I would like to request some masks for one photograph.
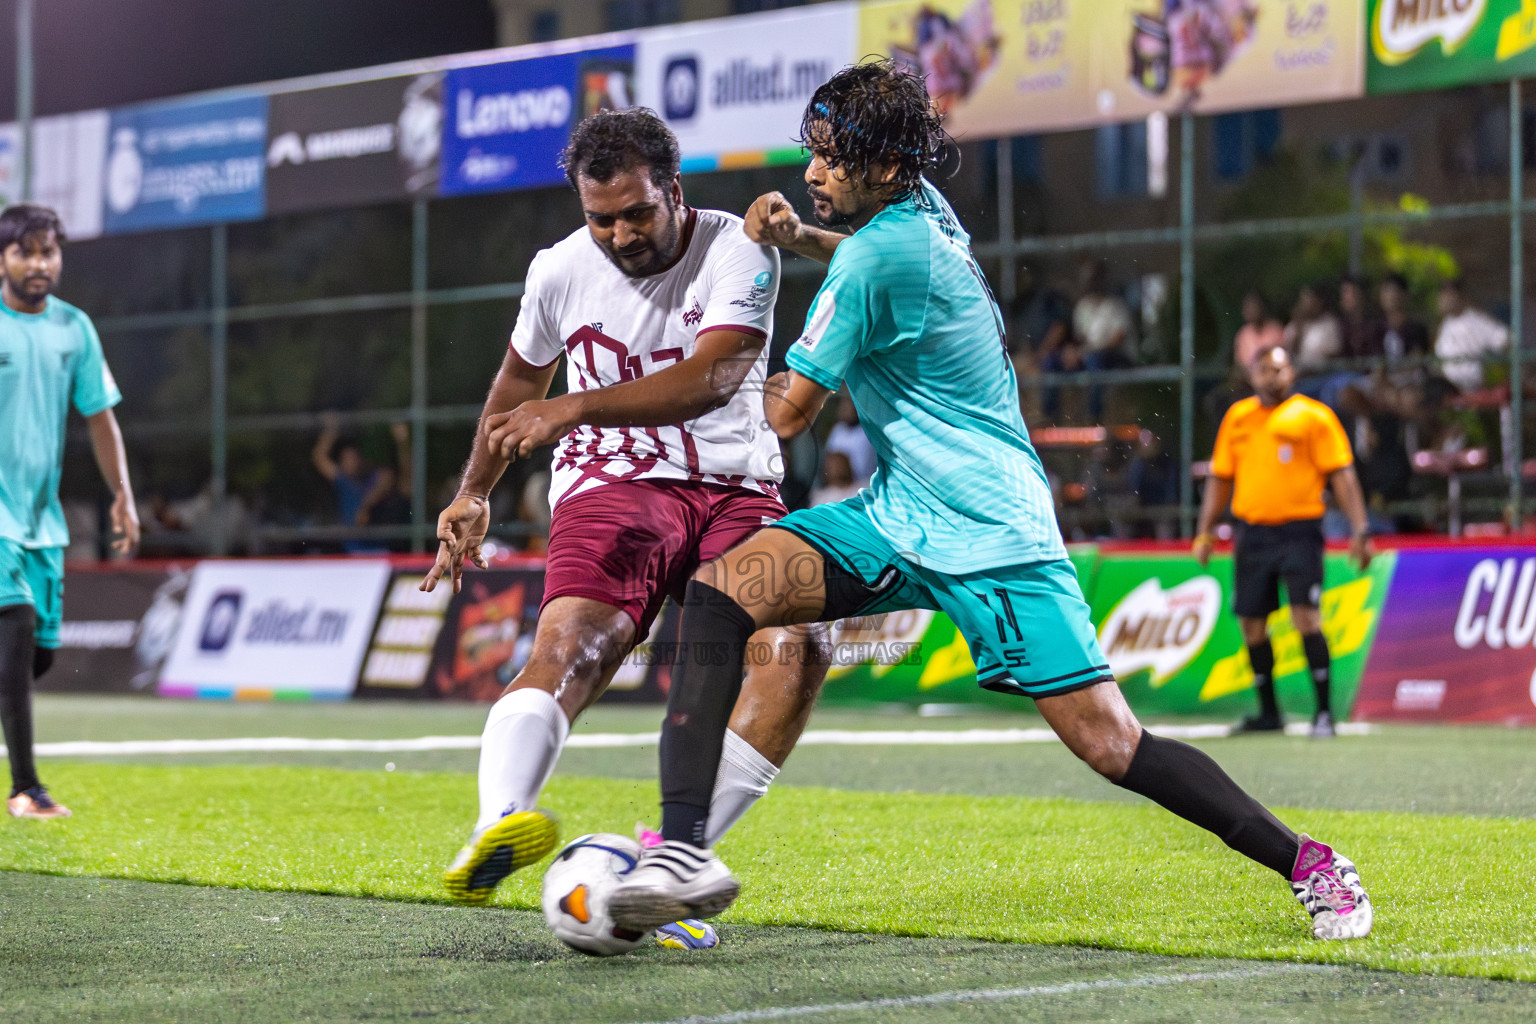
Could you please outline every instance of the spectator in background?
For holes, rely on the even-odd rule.
[[[1243,321],[1234,338],[1233,349],[1233,371],[1235,376],[1240,377],[1251,394],[1251,386],[1247,385],[1248,368],[1261,351],[1285,343],[1285,327],[1270,314],[1267,301],[1257,288],[1248,290],[1243,299],[1241,310]]]
[[[877,454],[860,424],[857,411],[848,393],[845,389],[839,396],[837,418],[828,436],[825,446],[826,457],[835,453],[845,456],[850,466],[853,481],[858,485],[855,490],[867,484],[875,471],[877,464]],[[824,475],[826,462],[824,457],[823,470]]]
[[[1020,262],[1016,272],[1016,298],[1010,306],[1007,339],[1009,357],[1021,386],[1021,402],[1028,421],[1037,417],[1026,398],[1034,398],[1035,388],[1026,390],[1025,383],[1033,378],[1047,354],[1057,352],[1070,341],[1072,305],[1067,296],[1048,281],[1040,267],[1032,262]],[[1038,395],[1042,408],[1047,400],[1057,400],[1054,391]]]
[[[1510,329],[1487,314],[1468,305],[1461,281],[1451,280],[1441,285],[1438,298],[1438,306],[1442,319],[1435,342],[1435,353],[1442,362],[1442,374],[1463,392],[1479,390],[1487,385],[1483,357],[1507,351],[1510,340]]]
[[[828,450],[823,457],[820,485],[811,492],[810,502],[812,506],[843,501],[855,495],[864,487],[855,477],[851,461],[844,452]]]
[[[1101,259],[1085,259],[1079,266],[1079,284],[1082,293],[1072,312],[1073,341],[1080,348],[1082,369],[1097,371],[1127,367],[1133,364],[1128,352],[1131,346],[1134,321],[1129,306],[1123,299],[1109,291],[1107,263]],[[1093,422],[1102,422],[1104,414],[1105,385],[1095,384],[1089,388],[1088,415]]]
[[[1293,309],[1291,322],[1285,328],[1284,343],[1290,353],[1297,376],[1304,378],[1296,384],[1298,392],[1308,394],[1305,377],[1318,374],[1326,362],[1341,355],[1343,351],[1342,335],[1339,321],[1327,308],[1321,289],[1314,285],[1304,285],[1300,291]]]
[[[1368,345],[1367,355],[1384,355],[1390,361],[1426,355],[1430,352],[1429,332],[1423,323],[1412,317],[1409,306],[1410,296],[1407,281],[1399,274],[1394,273],[1386,276],[1378,287],[1378,300],[1383,316],[1374,323],[1378,334]]]
[[[1362,280],[1352,275],[1346,275],[1339,283],[1338,298],[1342,355],[1351,358],[1361,358],[1380,354],[1376,347],[1380,334],[1380,322],[1370,313],[1368,290]]]
[[[373,486],[364,498],[357,517],[358,525],[402,526],[411,524],[412,515],[413,461],[410,428],[406,422],[391,423],[390,430],[396,457],[396,469],[380,468]],[[395,550],[404,551],[409,549],[409,542],[402,539],[390,542]]]
[[[529,475],[522,488],[519,496],[518,519],[534,528],[526,537],[523,549],[526,554],[542,555],[547,553],[549,528],[552,518],[549,496],[552,477],[548,470],[540,470]],[[534,635],[531,626],[528,631],[528,636]]]
[[[345,526],[365,526],[370,524],[377,508],[382,504],[387,511],[394,511],[398,504],[390,500],[399,495],[399,481],[402,474],[408,480],[411,472],[409,432],[403,423],[393,425],[398,458],[403,460],[403,473],[399,474],[392,468],[373,468],[367,464],[359,447],[350,441],[337,448],[340,431],[339,417],[333,412],[322,413],[322,430],[312,451],[312,461],[318,472],[332,484],[336,498],[338,523]],[[342,547],[350,553],[373,553],[382,550],[379,545],[357,540],[347,540]],[[406,521],[409,521],[409,482],[405,485]]]

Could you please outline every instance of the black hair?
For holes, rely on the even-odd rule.
[[[13,204],[0,212],[0,251],[22,242],[31,235],[52,233],[61,244],[66,238],[62,222],[55,210],[35,204]]]
[[[650,180],[659,188],[667,188],[680,171],[680,149],[675,135],[653,110],[641,106],[620,110],[601,110],[585,118],[573,129],[571,137],[560,158],[560,164],[572,188],[576,188],[578,174],[604,184],[611,181],[617,174],[640,167],[648,168]]]
[[[1401,274],[1396,272],[1390,272],[1383,277],[1382,284],[1390,284],[1405,292],[1409,292],[1409,287],[1407,279]]]
[[[855,180],[865,181],[874,164],[895,165],[896,173],[890,184],[892,201],[903,198],[919,190],[922,173],[937,165],[947,139],[929,95],[924,77],[905,63],[887,59],[848,66],[834,75],[814,91],[803,116],[798,141],[834,167],[841,167]]]

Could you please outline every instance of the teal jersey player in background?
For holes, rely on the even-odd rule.
[[[782,194],[760,197],[745,219],[748,235],[831,265],[803,335],[789,351],[789,372],[771,380],[764,410],[770,427],[784,439],[807,429],[830,395],[845,382],[880,460],[871,487],[849,500],[791,513],[697,572],[686,590],[679,648],[661,739],[662,844],[650,849],[610,897],[610,912],[620,926],[642,929],[681,917],[709,917],[732,903],[740,886],[705,844],[703,829],[728,716],[739,692],[748,637],[760,627],[926,607],[948,613],[970,645],[981,686],[1028,696],[1070,750],[1111,782],[1151,799],[1285,877],[1311,917],[1311,931],[1322,940],[1368,935],[1373,911],[1352,861],[1285,826],[1196,748],[1143,731],[1106,667],[1086,605],[1054,523],[1050,491],[1025,431],[996,307],[953,212],[923,176],[942,150],[943,134],[920,75],[889,61],[845,68],[815,91],[802,122],[802,140],[813,156],[805,175],[819,229],[804,225]]]
[[[31,683],[47,671],[60,641],[63,589],[63,554],[69,538],[58,493],[70,405],[86,418],[96,462],[114,495],[111,514],[115,550],[127,554],[139,540],[139,529],[120,431],[111,408],[122,399],[105,362],[97,332],[84,312],[52,296],[62,268],[63,227],[51,209],[19,204],[0,211],[0,715],[13,779],[7,805],[11,816],[34,818],[68,817],[69,811],[51,798],[37,776],[33,754]]]

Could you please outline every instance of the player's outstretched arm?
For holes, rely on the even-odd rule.
[[[1330,474],[1329,481],[1336,500],[1350,521],[1352,528],[1350,550],[1351,556],[1362,572],[1368,567],[1374,555],[1369,538],[1369,519],[1362,489],[1354,465],[1349,465]]]
[[[444,576],[449,576],[455,594],[461,590],[463,564],[466,559],[483,568],[487,565],[481,551],[481,545],[489,526],[488,494],[505,471],[508,461],[490,443],[491,420],[496,416],[541,399],[547,394],[559,361],[544,367],[534,367],[509,347],[502,366],[493,382],[482,412],[469,458],[464,469],[457,496],[439,516],[437,535],[440,545],[435,563],[421,583],[420,589],[430,592]]]
[[[581,425],[601,427],[656,427],[683,423],[727,404],[742,385],[766,342],[759,336],[726,329],[700,334],[690,356],[655,373],[598,389],[574,392],[545,401],[527,402],[514,410],[488,418],[490,446],[504,460],[525,457]]]
[[[830,263],[837,246],[848,236],[804,224],[788,200],[782,193],[772,192],[759,197],[749,208],[744,219],[747,236],[759,244],[776,246],[822,263]]]
[[[110,511],[110,519],[113,538],[111,545],[113,551],[123,554],[131,553],[140,541],[141,529],[133,494],[121,432],[113,411],[109,408],[86,418],[94,454],[99,470],[114,496]]]
[[[833,392],[791,369],[775,375],[767,381],[764,397],[764,410],[767,423],[781,440],[788,440],[809,429]]]

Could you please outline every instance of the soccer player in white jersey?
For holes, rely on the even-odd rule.
[[[488,713],[479,766],[480,813],[469,841],[443,877],[450,895],[463,902],[483,903],[506,874],[542,858],[556,843],[555,821],[536,804],[576,716],[600,696],[623,657],[647,635],[666,596],[679,597],[693,571],[786,512],[778,497],[781,466],[777,436],[765,427],[762,392],[780,271],[776,249],[750,241],[736,215],[687,207],[682,200],[677,140],[648,109],[596,113],[576,127],[562,162],[582,205],[587,224],[533,259],[510,346],[488,397],[458,495],[439,518],[439,557],[421,586],[430,591],[445,574],[458,590],[464,560],[484,566],[479,547],[488,527],[487,496],[510,462],[554,442],[546,582],[530,661]],[[747,682],[725,742],[708,828],[718,837],[762,794],[800,735],[826,670],[825,633],[796,628],[766,630],[756,638],[765,654]],[[568,394],[545,399],[562,354],[567,360]]]
[[[943,196],[922,175],[940,154],[943,135],[920,75],[887,61],[845,68],[816,90],[805,112],[801,136],[813,156],[805,175],[819,224],[851,228],[849,236],[802,224],[783,195],[764,196],[749,212],[747,226],[756,236],[830,265],[783,380],[770,382],[767,421],[786,439],[807,428],[827,399],[845,383],[879,457],[872,485],[853,498],[793,513],[698,572],[687,588],[681,631],[682,647],[705,641],[732,654],[685,661],[675,679],[661,736],[662,844],[650,848],[610,898],[610,912],[618,924],[641,930],[657,915],[708,917],[729,905],[740,887],[712,852],[705,824],[724,722],[738,691],[745,640],[764,627],[920,608],[945,611],[970,646],[983,688],[1028,697],[1070,750],[1111,782],[1159,803],[1289,880],[1321,939],[1361,938],[1371,929],[1372,909],[1353,863],[1326,845],[1290,830],[1196,748],[1145,732],[1111,676],[1053,516],[1050,490],[1022,419],[998,309],[972,257],[967,234]]]
[[[67,417],[71,404],[85,418],[96,462],[114,495],[111,511],[115,550],[126,553],[139,541],[139,529],[121,435],[112,409],[121,398],[88,315],[51,295],[62,272],[63,227],[52,209],[21,203],[0,212],[0,429],[0,715],[11,768],[10,815],[25,818],[69,817],[69,809],[53,800],[37,776],[33,755],[31,683],[47,671],[61,640],[64,547],[70,542],[58,494]]]

